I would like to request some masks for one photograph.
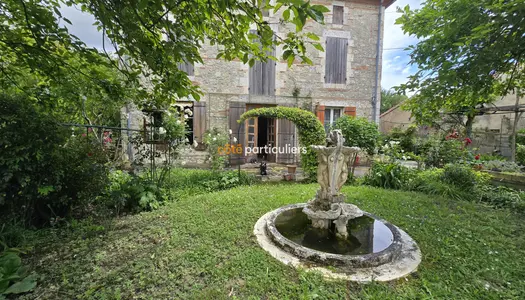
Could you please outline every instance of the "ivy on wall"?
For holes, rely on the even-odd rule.
[[[286,119],[294,123],[298,129],[299,143],[302,147],[306,147],[307,149],[306,153],[301,153],[301,159],[302,167],[306,175],[309,179],[313,179],[316,177],[317,165],[317,158],[316,153],[312,151],[310,145],[325,145],[325,131],[322,124],[313,113],[299,108],[285,107],[279,106],[281,107],[268,107],[249,110],[240,116],[240,120],[237,122],[241,123],[251,118],[262,117],[277,119]]]

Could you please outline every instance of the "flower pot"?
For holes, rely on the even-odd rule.
[[[295,165],[287,165],[289,175],[290,174],[295,174],[297,166]]]

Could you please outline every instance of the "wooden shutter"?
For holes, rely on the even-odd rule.
[[[201,146],[203,143],[203,137],[204,133],[206,130],[206,102],[202,101],[198,101],[200,102],[194,102],[193,109],[193,132],[194,140],[196,140]]]
[[[344,110],[344,114],[346,115],[355,117],[356,115],[356,107],[345,107]]]
[[[288,145],[288,151],[289,153],[277,153],[277,163],[282,163],[287,164],[294,163],[294,154],[290,152],[291,147],[297,147],[300,145],[295,144],[295,127],[294,123],[288,120],[284,119],[278,119],[277,145],[278,149],[282,151],[282,152],[286,149],[286,145]],[[282,105],[285,106],[292,106],[290,105]],[[295,155],[300,155],[299,153]]]
[[[325,114],[325,106],[323,105],[318,105],[316,109],[316,115],[319,121],[324,124]]]
[[[342,6],[333,5],[333,18],[332,23],[335,24],[343,24],[344,14],[344,7]]]
[[[348,48],[348,40],[345,38],[327,37],[326,42],[326,49],[325,72],[325,83],[333,83],[342,84],[346,83],[347,56]]]
[[[249,71],[249,94],[256,95],[275,95],[275,78],[276,62],[270,59],[269,58],[266,62],[256,61]],[[275,48],[271,51],[267,51],[267,55],[275,56]],[[251,29],[250,33],[257,34],[257,32]],[[258,40],[254,40],[254,42],[258,42]]]
[[[265,95],[275,95],[275,78],[276,62],[270,59],[269,59],[265,62],[260,62],[262,65],[262,94]],[[275,56],[275,49],[272,50],[267,52],[268,55]]]
[[[233,136],[237,138],[237,142],[235,146],[237,146],[237,144],[241,144],[242,151],[244,151],[245,137],[245,124],[243,123],[240,124],[236,121],[239,120],[241,115],[246,111],[246,103],[242,102],[230,102],[229,109],[229,128],[232,130]],[[244,154],[231,154],[230,157],[230,165],[238,165],[244,163]]]
[[[188,62],[181,62],[177,64],[179,69],[180,70],[185,72],[189,76],[194,76],[194,66],[192,63]]]

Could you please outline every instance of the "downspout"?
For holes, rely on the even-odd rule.
[[[380,76],[379,71],[380,73],[379,66],[380,56],[381,44],[382,28],[383,8],[383,4],[384,0],[381,0],[379,5],[378,14],[378,30],[376,50],[376,74],[374,90],[372,100],[372,119],[375,123],[379,123],[377,112],[378,102],[378,88],[380,83],[379,80]]]

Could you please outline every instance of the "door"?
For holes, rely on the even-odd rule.
[[[295,162],[295,155],[291,151],[291,147],[295,147],[299,146],[295,144],[295,125],[291,121],[284,119],[278,119],[277,146],[278,146],[277,163],[290,164]],[[292,106],[290,105],[284,105],[287,106]]]
[[[236,145],[241,143],[241,149],[244,149],[245,141],[245,128],[244,124],[240,124],[237,122],[240,118],[241,115],[245,112],[246,108],[246,104],[243,102],[230,102],[229,113],[229,127],[232,131],[233,136],[236,137],[237,141]],[[235,153],[230,155],[230,165],[238,165],[244,163],[244,153],[240,154]]]

